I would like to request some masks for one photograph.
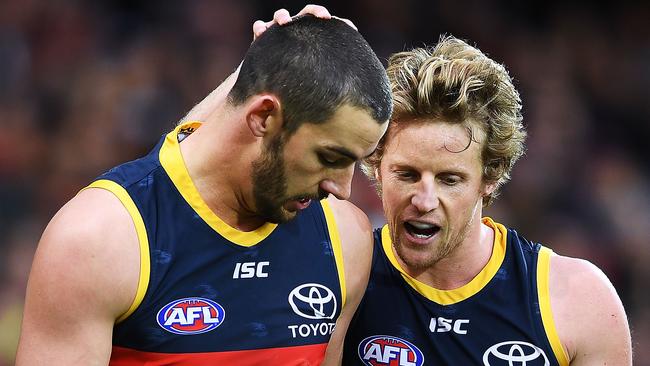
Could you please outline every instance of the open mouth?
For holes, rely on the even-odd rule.
[[[305,198],[301,198],[297,201],[298,203],[298,210],[302,210],[307,208],[311,202],[311,199],[307,197],[303,197]]]
[[[428,239],[432,237],[440,231],[440,227],[436,225],[432,224],[414,221],[408,221],[403,224],[408,234],[415,238],[419,239],[424,240]]]
[[[312,200],[310,197],[304,196],[302,197],[297,197],[291,200],[286,202],[284,205],[285,209],[292,212],[299,211],[306,209],[310,204]]]

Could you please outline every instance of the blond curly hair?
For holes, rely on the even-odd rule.
[[[483,205],[488,206],[498,194],[498,189],[510,179],[510,172],[515,162],[523,155],[526,133],[522,124],[521,99],[505,67],[489,58],[478,49],[457,38],[446,36],[441,39],[434,48],[417,48],[410,51],[396,53],[390,57],[387,71],[393,94],[394,110],[388,129],[393,129],[406,123],[425,120],[465,123],[472,121],[478,123],[485,136],[481,154],[484,183],[495,184],[496,188],[491,195],[484,198]],[[374,153],[363,161],[362,170],[376,185],[377,189],[381,193],[380,183],[375,181],[375,172],[381,162],[388,133],[385,134]]]

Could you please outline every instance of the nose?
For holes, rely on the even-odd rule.
[[[351,190],[352,179],[354,172],[354,164],[352,166],[336,171],[336,173],[325,179],[321,181],[319,186],[321,190],[333,194],[337,198],[343,200],[347,200],[350,198]]]
[[[411,198],[411,204],[417,208],[419,212],[426,213],[431,211],[438,207],[439,203],[438,195],[436,191],[435,182],[435,178],[432,176],[427,174],[422,176],[415,188],[415,192]]]

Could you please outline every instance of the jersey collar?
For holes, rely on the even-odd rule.
[[[450,305],[464,300],[469,298],[477,293],[487,285],[497,272],[503,262],[505,257],[507,238],[507,229],[502,225],[493,221],[490,217],[485,217],[481,221],[494,230],[495,235],[492,253],[488,262],[480,272],[468,283],[456,289],[450,290],[440,290],[419,281],[408,274],[401,266],[397,260],[393,251],[391,236],[387,224],[383,227],[381,232],[382,246],[385,254],[391,263],[401,274],[407,283],[419,293],[428,299],[442,305]]]
[[[200,122],[188,122],[179,125],[172,131],[167,134],[159,153],[159,158],[161,165],[185,200],[200,217],[215,231],[226,239],[237,245],[248,247],[252,246],[260,242],[270,235],[277,226],[277,224],[267,222],[258,228],[252,231],[244,232],[232,227],[219,218],[208,206],[200,195],[189,174],[186,167],[182,156],[178,139],[179,133],[190,133],[202,126]]]

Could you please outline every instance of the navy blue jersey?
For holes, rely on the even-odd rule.
[[[110,190],[119,198],[132,216],[140,242],[141,268],[137,295],[131,307],[114,325],[111,365],[171,364],[178,365],[313,365],[321,362],[335,323],[345,299],[345,290],[341,246],[331,209],[326,201],[314,202],[289,223],[279,225],[268,223],[251,232],[241,232],[229,226],[213,213],[199,195],[186,169],[180,151],[179,136],[190,133],[201,125],[194,123],[180,126],[163,138],[149,155],[110,170],[89,186]]]
[[[483,222],[495,230],[494,250],[488,263],[476,277],[466,285],[454,290],[439,290],[420,282],[407,274],[396,260],[387,226],[375,231],[375,247],[370,281],[363,299],[352,321],[345,342],[343,365],[381,365],[404,366],[436,365],[483,365],[498,366],[525,365],[529,366],[568,365],[568,359],[560,343],[551,315],[548,282],[551,250],[538,244],[532,243],[512,231],[486,217]]]

